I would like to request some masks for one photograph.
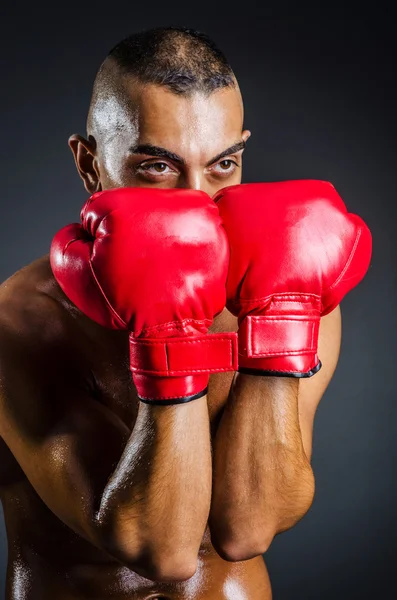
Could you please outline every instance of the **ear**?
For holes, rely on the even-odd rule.
[[[248,142],[247,141],[251,135],[251,131],[247,130],[244,130],[242,133],[242,138],[244,142]]]
[[[72,134],[68,140],[68,144],[72,151],[77,169],[80,176],[84,183],[85,188],[90,195],[102,189],[100,181],[100,174],[98,165],[98,161],[96,157],[96,144],[95,140],[91,135],[88,140],[77,134]]]

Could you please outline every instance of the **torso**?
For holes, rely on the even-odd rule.
[[[270,580],[262,556],[247,561],[235,563],[224,561],[216,552],[211,544],[208,526],[204,534],[200,550],[198,567],[194,576],[187,581],[176,584],[158,584],[148,580],[116,562],[111,562],[108,555],[95,548],[65,525],[49,510],[36,493],[6,445],[0,437],[0,496],[4,510],[8,543],[7,600],[67,600],[88,598],[122,600],[167,600],[248,600],[271,600]],[[93,396],[117,414],[132,431],[137,415],[138,399],[131,379],[128,362],[128,337],[125,332],[108,331],[90,321],[70,305],[55,282],[46,256],[26,267],[6,282],[7,286],[19,286],[25,294],[47,293],[73,314],[76,324],[76,342],[82,354],[84,367],[93,383]],[[212,432],[214,436],[226,399],[233,374],[219,374],[211,376],[208,401]],[[226,310],[215,319],[211,331],[236,330],[236,319]]]

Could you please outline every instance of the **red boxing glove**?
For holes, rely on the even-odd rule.
[[[215,315],[223,310],[226,299],[226,281],[229,257],[229,247],[216,204],[208,195],[200,191],[168,189],[120,188],[94,194],[86,203],[81,212],[81,224],[71,224],[58,232],[52,242],[50,256],[54,276],[69,299],[86,315],[105,327],[130,330],[130,362],[134,381],[141,401],[160,404],[175,404],[195,399],[206,394],[210,373],[237,369],[237,340],[234,333],[206,335]]]
[[[239,371],[256,374],[302,377],[310,377],[322,367],[317,355],[320,317],[332,311],[342,299],[364,276],[370,263],[372,243],[369,229],[360,217],[349,213],[332,184],[323,181],[302,180],[276,183],[246,184],[224,188],[215,197],[231,246],[230,266],[227,282],[227,307],[239,319]]]

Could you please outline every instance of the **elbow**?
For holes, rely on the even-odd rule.
[[[300,486],[296,485],[296,490],[294,496],[294,501],[291,501],[290,506],[291,525],[286,527],[282,530],[291,528],[307,514],[313,503],[315,495],[315,479],[313,471],[310,465],[307,465],[305,469],[302,472],[300,479]]]
[[[125,552],[117,552],[117,557],[115,551],[113,554],[117,559],[120,562],[130,570],[145,578],[157,583],[176,583],[185,581],[193,577],[197,569],[198,561],[197,557],[185,555],[182,558],[178,552],[173,553],[169,552],[165,553],[161,553],[157,550],[153,552],[147,550],[138,556],[132,556]]]
[[[239,562],[249,560],[266,553],[270,546],[277,531],[269,528],[265,531],[262,531],[261,535],[248,535],[240,537],[229,537],[231,538],[221,540],[212,538],[212,543],[215,549],[222,559],[231,562]]]
[[[313,472],[310,467],[309,467],[301,478],[300,484],[295,486],[294,491],[291,498],[281,506],[281,509],[277,517],[277,522],[274,530],[273,537],[288,530],[293,528],[298,522],[300,522],[309,511],[313,503],[315,492],[315,481]]]
[[[198,552],[181,549],[181,544],[176,544],[170,548],[169,541],[165,544],[144,541],[136,530],[127,531],[125,527],[111,527],[107,524],[103,523],[97,527],[97,545],[109,555],[132,571],[150,580],[160,583],[172,583],[185,581],[193,576],[197,570],[198,560]]]
[[[172,554],[169,553],[160,555],[157,553],[150,555],[144,555],[137,560],[135,560],[133,564],[129,563],[125,566],[146,578],[157,583],[176,583],[185,581],[193,577],[197,569],[198,564],[198,560],[197,556],[186,556],[181,557],[178,553]]]
[[[102,539],[102,548],[105,552],[130,570],[145,578],[158,583],[173,583],[185,581],[190,578],[195,574],[198,563],[198,558],[197,554],[178,551],[176,547],[174,549],[157,547],[153,547],[153,544],[138,545],[136,538],[128,540],[124,538],[123,540],[106,537],[106,539]]]
[[[219,520],[211,519],[210,524],[212,544],[217,552],[224,560],[232,562],[246,561],[266,553],[276,535],[294,527],[305,515],[309,510],[313,502],[315,491],[315,481],[312,469],[308,466],[304,471],[300,471],[299,482],[294,480],[291,486],[293,493],[280,499],[278,509],[272,518],[263,518],[263,514],[270,513],[265,508],[261,515],[257,513],[255,522],[251,514],[249,522],[240,520],[236,523],[219,526]]]

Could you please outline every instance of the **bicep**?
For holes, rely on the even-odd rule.
[[[322,363],[322,367],[319,372],[312,377],[307,379],[301,379],[299,383],[299,394],[298,398],[299,418],[303,444],[306,455],[310,461],[312,452],[312,442],[314,418],[319,403],[335,371],[339,356],[341,341],[341,313],[340,308],[338,305],[331,313],[326,316],[321,318],[320,326],[318,350],[318,355]]]
[[[0,356],[0,434],[18,462],[32,486],[51,511],[67,525],[90,541],[95,543],[95,528],[93,524],[93,517],[110,473],[119,460],[129,435],[127,427],[112,413],[91,396],[83,378],[74,367],[73,362],[55,351],[44,356],[44,352],[35,352],[27,344],[17,349],[12,341],[8,345],[8,353],[3,346]]]

